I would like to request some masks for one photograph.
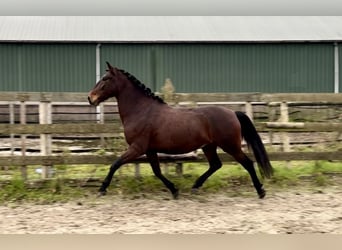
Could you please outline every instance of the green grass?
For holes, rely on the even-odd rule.
[[[86,198],[95,196],[98,186],[107,173],[109,166],[99,165],[86,166],[79,165],[75,166],[55,166],[55,177],[47,181],[41,182],[40,177],[35,171],[36,167],[28,167],[29,182],[24,182],[21,178],[18,168],[11,168],[7,171],[0,171],[0,175],[2,179],[0,191],[0,203],[5,204],[21,202],[34,202],[40,204],[58,202],[64,202],[86,197]],[[289,165],[285,162],[274,162],[274,176],[269,180],[262,180],[268,190],[269,188],[278,189],[308,188],[327,187],[331,185],[341,185],[341,183],[334,183],[335,179],[331,178],[331,173],[342,174],[342,162],[312,161],[305,162],[299,161],[297,162],[291,162]],[[156,178],[148,164],[141,164],[140,170],[141,178],[134,177],[135,169],[133,163],[121,168],[115,175],[112,183],[108,190],[108,195],[122,195],[129,198],[162,196],[171,198],[169,192],[160,180]],[[247,172],[239,165],[235,164],[225,165],[206,181],[200,191],[201,195],[208,195],[221,192],[233,195],[242,195],[246,194],[255,195],[255,191],[249,176]],[[183,176],[179,177],[175,172],[175,168],[169,164],[167,177],[178,187],[183,195],[189,194],[192,186],[196,179],[207,170],[207,164],[186,163],[183,167]],[[83,187],[79,185],[69,186],[69,180],[73,179],[81,181],[89,178],[99,179],[99,183],[92,187]]]
[[[10,182],[2,187],[0,193],[0,204],[7,204],[18,203],[26,201],[30,201],[39,204],[45,204],[57,202],[66,202],[74,198],[78,198],[86,195],[86,191],[79,188],[71,188],[66,185],[63,185],[63,181],[59,179],[55,179],[47,182],[46,181],[44,185],[40,185],[39,188],[32,188],[20,178],[13,178]]]

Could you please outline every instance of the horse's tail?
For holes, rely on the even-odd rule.
[[[252,122],[248,116],[242,112],[236,111],[238,112],[235,112],[238,119],[241,125],[241,130],[242,136],[245,140],[247,142],[248,146],[252,148],[254,155],[259,167],[261,174],[267,178],[271,177],[273,173],[273,169],[269,160],[267,153],[260,137],[256,130],[256,129]]]

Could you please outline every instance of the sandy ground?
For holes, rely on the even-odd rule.
[[[97,199],[84,199],[71,202],[48,205],[22,204],[0,206],[0,233],[4,234],[8,233],[27,234],[31,233],[46,234],[62,234],[66,233],[87,234],[99,233],[104,234],[153,234],[157,233],[180,234],[252,234],[257,233],[278,234],[325,233],[342,234],[342,190],[340,186],[328,190],[318,191],[269,192],[267,197],[263,200],[259,200],[256,196],[249,195],[245,197],[234,197],[223,194],[208,196],[196,195],[198,196],[183,195],[177,200],[169,199],[166,194],[162,197],[130,199],[118,196],[108,196]]]

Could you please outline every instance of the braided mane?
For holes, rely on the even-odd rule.
[[[118,70],[125,75],[133,84],[135,86],[139,89],[143,91],[146,96],[150,97],[155,100],[156,100],[161,103],[163,103],[165,104],[164,100],[160,97],[156,95],[152,92],[150,88],[147,87],[135,77],[129,73],[121,69]]]

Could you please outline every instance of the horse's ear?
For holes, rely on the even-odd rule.
[[[106,63],[109,71],[110,69],[112,72],[113,68],[107,60]]]

